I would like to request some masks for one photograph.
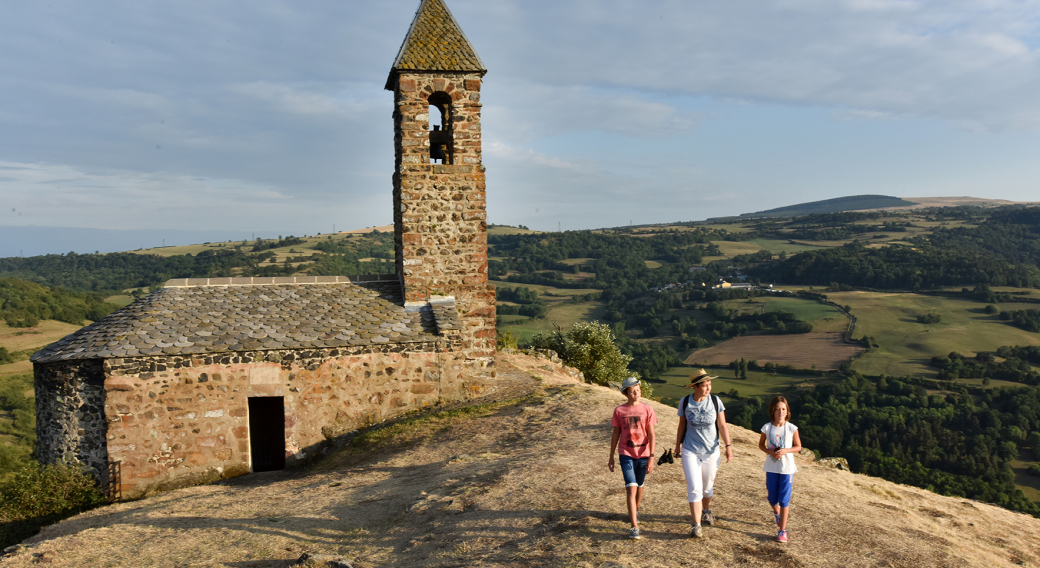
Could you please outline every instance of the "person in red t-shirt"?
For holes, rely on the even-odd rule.
[[[626,485],[627,505],[631,526],[629,537],[633,539],[641,538],[638,526],[638,509],[642,499],[645,476],[654,470],[655,438],[654,426],[657,420],[652,407],[640,401],[641,393],[638,377],[628,377],[622,384],[621,390],[629,400],[615,409],[612,418],[613,431],[608,466],[609,471],[613,472],[615,467],[614,454],[618,451],[620,464]]]

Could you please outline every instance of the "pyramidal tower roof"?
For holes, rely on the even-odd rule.
[[[486,69],[476,52],[447,7],[443,0],[422,0],[393,65],[385,87],[392,91],[395,75],[402,71],[453,71],[486,73]]]

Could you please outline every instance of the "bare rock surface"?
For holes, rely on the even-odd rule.
[[[499,355],[497,398],[514,400],[429,416],[390,427],[310,468],[251,475],[218,484],[183,489],[92,511],[47,528],[0,561],[3,568],[28,566],[45,562],[51,566],[163,566],[290,567],[305,554],[370,568],[396,566],[769,566],[929,566],[1040,566],[1040,520],[982,503],[943,496],[822,465],[798,454],[788,544],[775,543],[775,526],[765,500],[764,476],[757,434],[734,426],[735,459],[720,469],[714,508],[717,524],[704,530],[704,539],[688,539],[689,517],[680,463],[662,465],[649,476],[641,516],[642,540],[629,541],[621,474],[607,472],[611,410],[625,399],[615,390],[579,383],[571,372],[550,361],[517,354]],[[661,450],[673,442],[678,420],[674,409],[651,402],[657,413]]]

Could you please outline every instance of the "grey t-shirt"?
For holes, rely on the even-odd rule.
[[[687,422],[686,432],[683,443],[683,451],[701,455],[709,455],[715,452],[719,445],[719,437],[717,433],[717,415],[711,399],[717,398],[719,412],[725,411],[725,407],[721,400],[711,394],[704,401],[697,403],[690,394],[685,414]],[[677,415],[683,417],[683,402],[681,398]]]

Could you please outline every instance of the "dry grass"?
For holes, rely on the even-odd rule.
[[[50,320],[45,320],[35,327],[23,328],[13,328],[0,321],[0,345],[6,348],[10,353],[33,352],[81,328],[81,326]],[[26,359],[7,364],[0,365],[0,376],[4,376],[28,373],[32,373],[32,364]]]
[[[1040,564],[1040,520],[987,505],[935,495],[922,490],[831,469],[800,458],[790,522],[791,542],[783,546],[773,541],[775,529],[766,503],[756,434],[734,427],[735,460],[720,470],[714,509],[720,521],[699,540],[687,540],[688,512],[680,464],[664,465],[649,477],[641,518],[644,540],[628,541],[621,476],[606,469],[611,409],[624,400],[618,392],[578,383],[545,362],[518,355],[502,356],[499,369],[504,382],[535,374],[542,378],[538,393],[517,403],[487,406],[476,412],[441,415],[398,426],[366,451],[344,451],[312,469],[250,475],[221,484],[185,489],[97,510],[47,528],[23,549],[3,560],[4,568],[24,567],[42,560],[53,566],[171,566],[285,567],[304,552],[339,555],[364,566],[568,566],[598,568],[612,561],[626,566],[907,566],[1007,566]],[[671,441],[678,421],[673,409],[655,403],[662,445]]]
[[[11,328],[0,321],[0,345],[7,348],[9,352],[15,352],[40,348],[57,340],[81,328],[81,326],[50,320],[45,320],[35,327],[19,328]]]
[[[693,352],[684,362],[688,365],[715,365],[726,364],[741,358],[757,360],[761,364],[768,362],[783,365],[792,365],[800,369],[815,368],[819,370],[833,370],[863,350],[860,346],[844,343],[841,333],[830,332],[783,335],[768,335],[742,336],[731,339],[709,348]]]

